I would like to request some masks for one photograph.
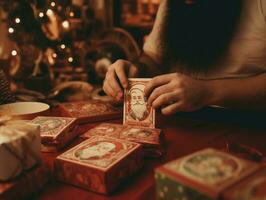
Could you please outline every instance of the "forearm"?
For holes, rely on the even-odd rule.
[[[246,78],[233,79],[229,79],[215,80],[207,81],[207,85],[210,95],[208,105],[215,105],[244,110],[255,111],[266,111],[266,73],[263,74]]]

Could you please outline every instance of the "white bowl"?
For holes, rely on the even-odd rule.
[[[32,119],[37,116],[41,115],[45,115],[47,114],[50,107],[48,104],[37,102],[15,102],[17,103],[12,103],[8,104],[0,105],[0,116],[7,115],[9,115],[16,118],[28,119]]]

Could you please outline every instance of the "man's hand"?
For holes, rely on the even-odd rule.
[[[148,97],[148,104],[152,105],[156,109],[161,108],[162,114],[168,115],[173,114],[179,111],[192,111],[200,108],[204,106],[208,105],[209,101],[210,93],[210,89],[208,88],[207,81],[198,80],[182,74],[176,73],[170,73],[172,74],[167,74],[154,77],[145,87],[145,96]]]
[[[128,87],[128,83],[127,78],[130,77],[134,77],[137,75],[138,71],[137,67],[132,64],[132,63],[125,60],[118,60],[110,66],[106,74],[105,81],[104,79],[103,89],[107,95],[111,96],[117,100],[121,100],[123,97],[123,89]]]

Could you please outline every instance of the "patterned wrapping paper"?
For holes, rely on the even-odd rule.
[[[40,116],[35,118],[31,121],[32,123],[40,125],[41,129],[40,134],[41,134],[42,146],[42,151],[45,152],[55,152],[59,149],[63,148],[65,146],[79,134],[76,128],[77,128],[76,123],[76,118],[58,117],[48,117]]]
[[[225,200],[265,200],[266,198],[266,168],[263,168],[253,175],[245,179],[236,185],[234,186],[224,193],[223,198]]]
[[[69,103],[65,103],[59,104],[59,110],[61,114],[61,116],[68,117],[72,117],[77,118],[79,123],[85,123],[89,122],[102,121],[106,120],[119,118],[122,117],[122,109],[117,107],[115,107],[111,104],[106,102],[104,102],[97,100],[91,100],[89,101],[77,102]]]
[[[44,164],[41,164],[41,165],[34,168],[29,171],[25,172],[15,179],[11,181],[7,182],[0,182],[0,200],[24,200],[35,199],[32,197],[36,197],[48,182],[52,179],[51,172],[49,168],[49,167]]]
[[[258,164],[238,158],[220,151],[208,148],[194,153],[176,160],[170,162],[156,169],[156,175],[155,173],[157,199],[173,199],[174,197],[182,199],[192,199],[190,200],[199,199],[216,199],[221,197],[222,193],[229,187],[258,170],[259,166]]]
[[[136,143],[121,140],[113,138],[103,137],[93,137],[88,139],[64,153],[58,156],[55,161],[55,170],[56,178],[61,181],[89,190],[104,194],[109,193],[115,189],[120,183],[139,169],[142,165],[141,154],[141,145]]]
[[[123,120],[123,124],[125,125],[129,125],[153,128],[155,128],[155,111],[151,106],[147,105],[147,100],[144,95],[144,91],[145,85],[152,79],[142,78],[130,78],[129,80],[128,78],[129,86],[124,92],[124,105]]]
[[[162,155],[163,153],[162,143],[163,137],[162,131],[159,129],[132,126],[126,125],[107,123],[102,123],[91,129],[82,135],[81,137],[89,138],[93,136],[103,136],[112,137],[125,140],[139,143],[143,145],[144,155],[148,157],[157,157]]]
[[[13,179],[25,170],[31,168],[40,162],[40,127],[34,124],[28,123],[24,121],[20,120],[11,120],[7,117],[1,117],[0,120],[0,177],[0,181],[7,181]]]

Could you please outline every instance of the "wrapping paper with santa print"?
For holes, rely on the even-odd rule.
[[[7,117],[0,117],[0,181],[6,181],[10,180],[14,178],[18,175],[24,170],[32,167],[37,164],[40,160],[40,126],[33,124],[20,120],[11,120]]]

